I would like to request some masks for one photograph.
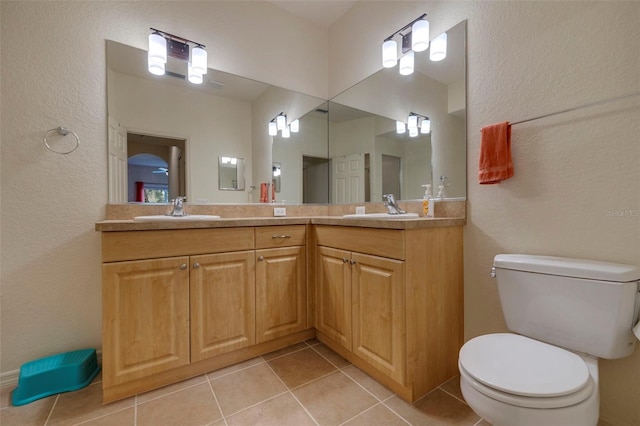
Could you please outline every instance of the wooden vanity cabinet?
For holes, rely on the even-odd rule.
[[[457,374],[457,354],[463,342],[463,312],[462,227],[442,227],[398,230],[315,225],[317,267],[315,280],[316,296],[316,325],[318,338],[343,356],[409,401],[414,401]]]
[[[306,225],[290,226],[140,231],[108,232],[102,234],[103,260],[103,401],[110,402],[238,362],[314,336],[307,323],[306,265]]]

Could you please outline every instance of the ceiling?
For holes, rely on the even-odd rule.
[[[353,0],[299,0],[295,1],[267,0],[272,4],[285,10],[290,13],[317,24],[327,29],[335,22],[348,10],[357,2]]]

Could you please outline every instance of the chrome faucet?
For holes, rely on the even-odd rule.
[[[388,209],[388,213],[392,215],[403,214],[407,212],[403,210],[398,206],[398,205],[393,194],[387,194],[382,196],[385,200],[384,199],[384,204],[387,208]]]
[[[172,216],[179,217],[188,216],[188,215],[184,210],[183,202],[186,201],[186,197],[182,197],[178,196],[173,200],[171,200],[173,207],[171,212],[166,215],[168,216]]]

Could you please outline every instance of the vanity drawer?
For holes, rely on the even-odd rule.
[[[306,241],[306,229],[305,225],[295,225],[291,226],[275,226],[255,227],[255,235],[256,249],[275,248],[280,247],[305,245]]]
[[[405,234],[403,230],[364,228],[336,226],[328,226],[316,225],[315,229],[316,231],[317,245],[358,252],[378,256],[401,260],[405,260]]]
[[[107,232],[102,233],[102,262],[108,262],[203,254],[250,250],[254,249],[254,233],[251,227],[239,227],[237,228],[202,229],[167,230],[147,231]]]

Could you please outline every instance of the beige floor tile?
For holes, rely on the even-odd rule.
[[[295,399],[288,393],[284,394],[244,410],[236,414],[226,418],[228,426],[245,426],[264,425],[295,426],[316,425],[310,417]]]
[[[243,362],[238,363],[224,368],[207,373],[207,377],[211,380],[234,372],[255,365],[265,362],[261,357],[256,357]]]
[[[441,389],[453,395],[458,398],[463,402],[464,400],[460,386],[460,376],[456,376],[440,386]]]
[[[286,391],[286,387],[282,383],[266,364],[262,363],[234,373],[215,379],[210,381],[224,415],[228,416],[250,406],[275,396]]]
[[[352,364],[350,362],[338,354],[330,348],[324,344],[320,343],[321,344],[313,346],[313,349],[329,360],[333,364],[338,368],[343,368]]]
[[[480,422],[475,424],[474,426],[492,426],[491,423],[487,422],[486,420],[482,419]]]
[[[135,409],[132,407],[121,410],[114,413],[106,415],[82,424],[82,426],[135,426]]]
[[[267,362],[289,389],[292,389],[337,370],[335,367],[311,348],[308,348],[303,350],[291,353],[285,356],[273,359]]]
[[[137,406],[136,426],[156,426],[160,425],[164,426],[179,425],[205,425],[223,418],[208,383],[203,383],[153,400]]]
[[[436,389],[428,395],[417,401],[412,405],[395,396],[383,402],[390,408],[410,423],[416,425],[459,425],[472,426],[480,420],[480,417],[473,412],[468,406],[455,398],[440,390]]]
[[[407,426],[407,422],[406,422],[382,404],[379,404],[361,414],[344,424],[346,426]]]
[[[130,407],[134,406],[134,397],[104,405],[102,403],[102,389],[100,384],[93,384],[77,391],[60,394],[47,426],[74,424],[99,417]]]
[[[301,341],[300,343],[289,346],[269,353],[261,356],[266,361],[294,352],[299,350],[308,348],[308,345]]]
[[[334,425],[341,424],[376,404],[377,400],[341,372],[339,371],[291,391],[320,425]]]
[[[137,400],[137,404],[143,403],[170,393],[190,387],[203,383],[207,382],[207,377],[204,375],[189,379],[170,385],[138,395]]]
[[[322,343],[316,338],[312,338],[312,339],[307,340],[304,342],[311,346],[316,345]]]
[[[352,365],[342,369],[342,371],[371,393],[377,398],[381,400],[387,399],[395,393],[390,390],[369,376],[357,367]]]
[[[16,407],[14,406],[7,406],[0,410],[0,425],[5,426],[29,426],[34,425],[43,426],[51,411],[51,409],[57,397],[56,395],[41,399],[25,405]]]

